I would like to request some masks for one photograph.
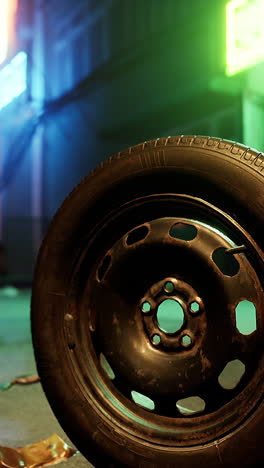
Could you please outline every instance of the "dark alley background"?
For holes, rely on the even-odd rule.
[[[263,62],[237,75],[226,76],[226,0],[192,0],[186,1],[164,0],[76,0],[9,0],[9,8],[9,40],[0,68],[0,235],[5,245],[8,265],[8,275],[15,281],[31,283],[35,259],[41,240],[54,213],[74,186],[99,163],[111,155],[129,146],[149,139],[176,134],[194,134],[216,136],[241,142],[260,149],[264,147],[262,127],[263,117],[263,91],[262,86]]]

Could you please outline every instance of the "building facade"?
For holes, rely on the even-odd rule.
[[[117,151],[145,140],[173,134],[205,134],[241,141],[243,137],[242,107],[241,92],[233,92],[215,84],[224,75],[224,39],[225,1],[179,0],[75,0],[19,0],[16,12],[17,45],[12,55],[22,50],[27,54],[27,90],[0,112],[1,138],[3,160],[11,161],[11,146],[17,136],[17,144],[13,158],[18,164],[14,164],[12,175],[1,196],[1,221],[2,237],[8,245],[10,270],[14,274],[32,275],[35,257],[49,221],[72,188],[101,161]],[[22,142],[28,131],[23,148]]]

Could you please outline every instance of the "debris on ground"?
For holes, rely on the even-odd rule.
[[[78,453],[78,450],[72,448],[65,443],[57,434],[53,434],[52,436],[45,440],[24,447],[14,448],[0,446],[0,468],[27,468],[44,467],[54,465],[66,460]]]
[[[17,377],[10,382],[4,382],[1,384],[0,385],[0,390],[4,391],[5,390],[9,389],[11,387],[16,384],[22,385],[26,385],[36,383],[40,381],[40,377],[38,376],[30,376],[25,375]]]

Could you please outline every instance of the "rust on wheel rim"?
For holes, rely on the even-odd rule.
[[[82,247],[78,261],[72,273],[72,287],[69,292],[70,304],[64,322],[72,368],[84,397],[100,413],[103,427],[105,420],[127,436],[149,443],[173,447],[192,446],[211,442],[235,430],[248,419],[262,399],[264,369],[262,346],[263,322],[262,253],[251,237],[233,218],[206,202],[190,196],[168,194],[145,197],[128,203],[102,221],[87,238],[87,245]],[[251,311],[251,330],[245,331],[240,323],[245,304]]]

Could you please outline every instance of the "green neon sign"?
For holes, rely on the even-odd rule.
[[[264,0],[230,0],[226,6],[226,75],[233,75],[264,60]]]

